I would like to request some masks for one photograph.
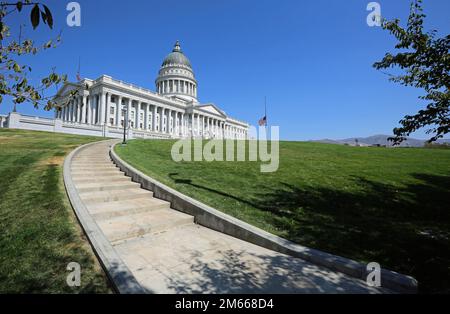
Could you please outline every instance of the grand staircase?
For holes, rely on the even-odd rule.
[[[112,141],[97,143],[79,151],[73,158],[70,171],[77,192],[91,216],[142,287],[150,292],[161,293],[306,293],[310,292],[353,293],[377,293],[381,290],[368,287],[363,281],[314,265],[303,260],[272,251],[198,225],[194,223],[194,217],[170,208],[170,203],[153,197],[153,193],[140,187],[115,166],[108,155]]]

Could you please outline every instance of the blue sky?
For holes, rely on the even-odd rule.
[[[273,0],[224,0],[118,1],[94,0],[79,1],[82,10],[81,27],[67,27],[66,22],[66,6],[69,1],[51,0],[45,1],[54,13],[55,25],[53,33],[41,26],[34,32],[28,20],[29,12],[9,20],[13,27],[25,22],[24,34],[44,43],[62,30],[63,42],[59,47],[28,59],[33,69],[31,79],[37,81],[54,67],[59,72],[69,74],[70,80],[75,80],[79,56],[81,60],[81,76],[94,79],[103,74],[154,90],[154,81],[163,58],[169,53],[178,38],[181,42],[183,51],[191,60],[199,84],[198,89],[200,102],[213,102],[233,117],[255,124],[264,114],[264,97],[267,96],[269,124],[280,126],[280,137],[289,140],[302,140],[326,138],[336,139],[377,134],[391,134],[393,128],[404,115],[414,113],[424,105],[417,98],[421,91],[388,82],[386,75],[372,68],[372,64],[393,48],[395,41],[387,32],[377,27],[368,27],[366,23],[368,1],[352,0],[277,1]],[[436,28],[443,34],[448,34],[450,29],[450,1],[446,0],[425,1],[426,28]],[[410,0],[380,0],[383,17],[390,19],[396,17],[406,21]],[[24,104],[18,107],[18,112],[48,116],[53,114]],[[12,110],[11,101],[7,98],[0,106],[0,115]],[[425,132],[417,132],[414,137],[426,138]]]

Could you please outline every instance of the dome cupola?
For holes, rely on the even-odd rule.
[[[179,41],[177,41],[171,53],[166,56],[160,68],[158,77],[156,80],[156,89],[159,94],[167,96],[180,98],[184,100],[197,102],[197,82],[194,75],[190,61],[183,53]]]

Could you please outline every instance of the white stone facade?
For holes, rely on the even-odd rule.
[[[0,115],[0,128],[2,128],[6,127],[7,116],[5,115]]]
[[[155,83],[156,87],[156,92],[121,81],[105,75],[94,80],[84,79],[76,83],[66,83],[58,92],[54,99],[57,104],[55,111],[55,118],[51,119],[12,113],[8,116],[0,116],[0,126],[20,129],[35,130],[117,138],[122,138],[124,133],[124,126],[127,138],[187,138],[246,139],[249,127],[247,123],[231,118],[214,104],[200,104],[197,99],[197,83],[190,62],[182,52],[178,41],[172,52],[164,60]]]
[[[123,133],[125,123],[130,129],[129,135],[136,138],[185,138],[189,137],[200,138],[213,138],[246,139],[249,125],[246,123],[229,117],[214,104],[200,104],[197,100],[197,83],[189,61],[182,53],[178,41],[173,51],[167,56],[162,65],[156,82],[156,92],[117,80],[109,76],[104,75],[95,80],[85,79],[78,83],[67,83],[58,93],[55,100],[60,105],[55,113],[55,118],[73,126],[80,126],[98,127],[102,129],[105,136],[118,137],[113,135]],[[79,91],[75,97],[70,97],[73,90]]]

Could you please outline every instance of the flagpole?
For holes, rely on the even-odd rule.
[[[265,95],[265,112],[266,124],[265,122],[266,134],[267,134],[268,119],[267,114],[267,98]]]
[[[78,68],[77,75],[77,81],[80,82],[81,80],[80,72],[81,62],[81,57],[79,56]]]

